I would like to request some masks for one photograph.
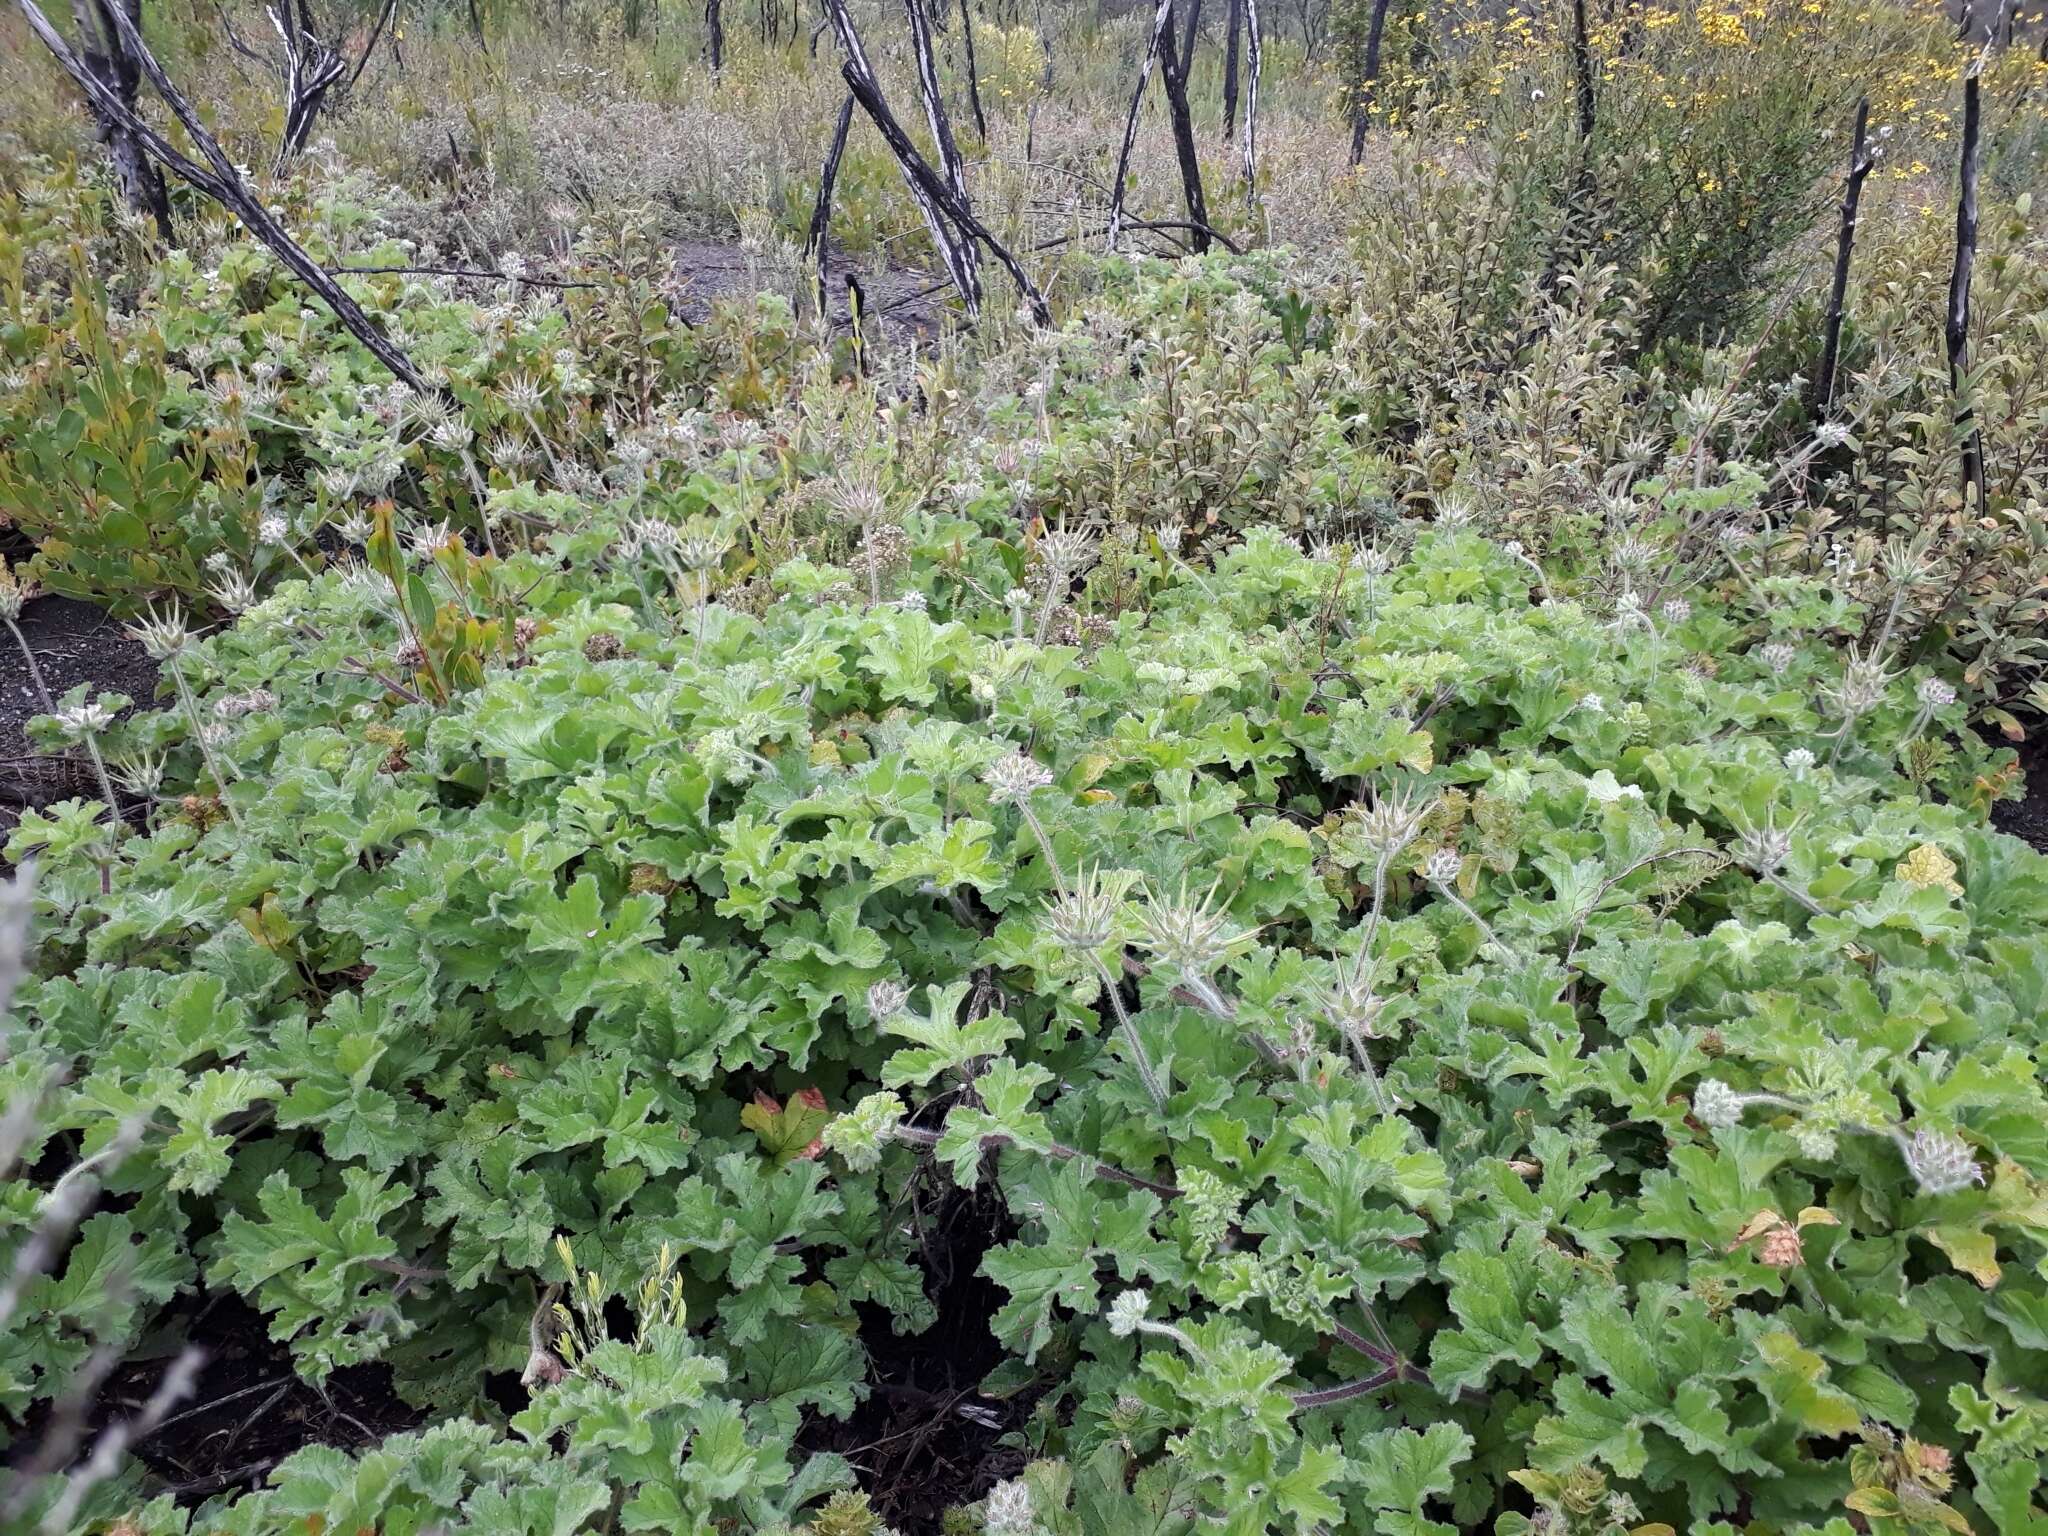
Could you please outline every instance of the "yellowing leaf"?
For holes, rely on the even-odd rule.
[[[1991,1235],[1980,1229],[1954,1225],[1925,1228],[1926,1237],[1947,1256],[1956,1268],[1966,1273],[1986,1290],[2000,1282],[2002,1270],[1995,1256],[1996,1244]]]
[[[1931,844],[1923,844],[1913,849],[1895,868],[1895,878],[1915,888],[1938,887],[1953,895],[1961,895],[1964,888],[1953,878],[1959,868],[1941,849]]]

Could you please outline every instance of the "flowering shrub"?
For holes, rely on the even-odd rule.
[[[1723,543],[1685,597],[1612,584],[1613,567],[1389,516],[1370,535],[1300,546],[1269,528],[1193,551],[1179,527],[1023,525],[1001,486],[900,500],[922,429],[850,400],[865,459],[822,483],[789,468],[806,447],[744,431],[579,495],[513,486],[490,550],[376,507],[338,568],[294,576],[204,641],[159,609],[142,627],[174,686],[169,710],[89,728],[114,769],[154,760],[157,782],[125,828],[76,800],[24,817],[7,853],[39,862],[40,918],[5,1069],[12,1090],[47,1084],[19,1157],[34,1170],[82,1164],[111,1198],[7,1317],[9,1411],[62,1392],[92,1330],[122,1349],[181,1291],[246,1297],[307,1379],[381,1360],[429,1422],[360,1458],[309,1448],[251,1493],[191,1515],[129,1470],[63,1512],[72,1529],[408,1528],[873,1530],[849,1463],[814,1447],[875,1388],[875,1339],[932,1326],[934,1250],[898,1212],[987,1190],[1008,1214],[974,1264],[997,1288],[990,1402],[1025,1401],[1009,1476],[959,1490],[965,1528],[997,1533],[1184,1529],[1848,1529],[1845,1520],[2029,1530],[2048,1421],[2040,1405],[2048,863],[1984,826],[1980,783],[1998,772],[1945,681],[1814,642],[1860,608],[1825,575],[1777,574],[1760,603]],[[0,1197],[9,1274],[50,1186],[33,1176]],[[524,1406],[485,1393],[490,1372],[519,1373]]]

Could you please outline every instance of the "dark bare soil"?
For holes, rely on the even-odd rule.
[[[990,1331],[989,1320],[1005,1298],[999,1287],[979,1272],[984,1252],[1016,1235],[1009,1213],[985,1188],[979,1195],[949,1188],[919,1219],[926,1292],[937,1308],[937,1320],[922,1335],[898,1337],[883,1309],[862,1307],[861,1341],[869,1353],[869,1394],[847,1421],[811,1416],[797,1438],[800,1448],[838,1453],[849,1459],[878,1516],[907,1536],[938,1536],[946,1509],[981,1498],[998,1482],[1016,1476],[1030,1458],[1022,1450],[999,1443],[1026,1422],[1043,1389],[1036,1386],[999,1399],[980,1392],[983,1381],[1009,1356]]]
[[[196,1390],[131,1449],[159,1482],[152,1492],[169,1492],[188,1505],[227,1491],[260,1487],[277,1464],[302,1447],[319,1443],[357,1452],[419,1424],[422,1417],[393,1394],[389,1369],[377,1364],[338,1369],[320,1389],[295,1374],[286,1346],[270,1339],[263,1318],[238,1297],[200,1297],[174,1311],[157,1330],[161,1348],[146,1347],[111,1373],[91,1408],[77,1455],[86,1452],[105,1427],[132,1419],[147,1402],[177,1352],[190,1344],[204,1353]],[[32,1455],[50,1426],[31,1418],[16,1446],[21,1455]]]
[[[871,339],[936,333],[947,297],[942,278],[919,270],[892,266],[879,273],[827,246],[827,312],[837,330],[850,327],[846,281],[850,273],[861,286],[869,305]],[[676,276],[683,285],[682,317],[696,324],[709,316],[712,301],[754,293],[761,286],[754,263],[736,244],[717,242],[682,242],[675,247]]]
[[[1992,807],[1991,823],[2000,830],[2022,839],[2039,851],[2048,852],[2048,734],[2039,732],[2016,748],[2025,777],[2026,793],[2022,800],[2001,802]]]
[[[26,605],[19,623],[53,699],[82,682],[92,682],[95,691],[125,694],[138,705],[148,705],[156,692],[157,666],[126,633],[123,626],[92,605],[64,597],[44,596]],[[98,796],[98,788],[82,755],[56,759],[35,754],[23,730],[28,719],[45,712],[28,665],[13,637],[0,628],[0,831],[13,826],[23,808],[38,807],[73,796]]]

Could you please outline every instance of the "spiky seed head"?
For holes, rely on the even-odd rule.
[[[1096,870],[1083,872],[1066,893],[1053,902],[1046,917],[1052,935],[1064,947],[1075,953],[1093,954],[1117,936],[1120,917],[1131,878],[1120,872],[1106,875]]]
[[[1177,523],[1163,523],[1154,530],[1154,535],[1162,550],[1169,555],[1178,555],[1182,547],[1185,533],[1184,527]]]
[[[285,518],[277,514],[267,514],[259,519],[257,532],[259,541],[266,546],[281,547],[287,542],[289,535],[289,527]]]
[[[255,605],[259,595],[255,582],[249,575],[238,570],[229,569],[222,572],[207,591],[226,612],[239,615]]]
[[[1454,848],[1445,847],[1437,849],[1430,853],[1422,867],[1424,878],[1432,884],[1447,886],[1455,882],[1462,870],[1464,861],[1461,854]]]
[[[151,659],[161,662],[172,660],[186,648],[189,638],[181,610],[173,603],[160,612],[152,605],[147,608],[143,617],[127,631],[142,647]]]
[[[1097,556],[1096,540],[1085,530],[1070,529],[1064,525],[1048,532],[1037,542],[1038,557],[1054,582],[1066,581],[1084,572],[1095,563]]]
[[[1790,854],[1792,842],[1791,834],[1767,822],[1760,828],[1745,829],[1738,837],[1735,849],[1737,859],[1760,876],[1775,874],[1783,865]]]
[[[1683,598],[1672,598],[1661,604],[1661,612],[1667,624],[1676,627],[1684,624],[1691,617],[1692,607],[1689,601]]]
[[[1921,705],[1931,709],[1942,708],[1954,703],[1957,696],[1955,687],[1938,677],[1927,677],[1919,683],[1916,690],[1917,699]]]
[[[1934,1196],[1944,1195],[1982,1184],[1984,1177],[1970,1146],[1959,1137],[1935,1131],[1920,1130],[1905,1143],[1904,1152],[1906,1164],[1923,1194]]]
[[[143,752],[132,757],[120,759],[110,765],[111,774],[123,788],[140,797],[153,797],[162,786],[166,760],[162,754]]]
[[[416,557],[424,562],[430,562],[455,539],[446,520],[422,525],[414,530],[411,536],[412,549]]]
[[[678,538],[674,546],[676,557],[684,569],[696,573],[712,570],[720,564],[730,546],[730,540],[720,533],[694,533]]]
[[[97,700],[89,700],[57,711],[54,717],[67,738],[77,741],[97,734],[112,722],[113,713]]]
[[[1508,539],[1501,545],[1503,553],[1512,559],[1522,559],[1525,555],[1525,546],[1520,539]]]
[[[538,412],[544,404],[544,393],[542,385],[536,380],[525,376],[521,376],[505,381],[500,388],[501,396],[507,408],[517,414],[530,416]]]
[[[1798,747],[1790,750],[1785,754],[1784,761],[1786,766],[1795,776],[1802,775],[1813,768],[1817,762],[1817,755],[1808,748]]]
[[[1031,1536],[1038,1528],[1032,1493],[1024,1481],[1017,1479],[999,1483],[987,1494],[983,1525],[988,1536]]]
[[[1789,643],[1781,640],[1767,643],[1761,648],[1759,655],[1766,672],[1774,675],[1783,673],[1791,666],[1796,657],[1795,647]]]
[[[1731,1128],[1742,1120],[1744,1098],[1718,1079],[1704,1079],[1695,1090],[1692,1103],[1693,1116],[1703,1125],[1711,1129]]]
[[[901,1014],[907,1005],[909,994],[907,987],[893,979],[885,978],[872,983],[867,993],[867,1004],[873,1018],[879,1021],[891,1020]]]
[[[1367,846],[1389,858],[1397,854],[1413,840],[1435,803],[1403,790],[1391,796],[1375,795],[1372,803],[1358,821],[1360,836]]]
[[[1346,1039],[1378,1039],[1377,1026],[1386,1002],[1374,992],[1362,963],[1348,968],[1339,962],[1335,979],[1329,984],[1317,987],[1310,995],[1311,1004]]]
[[[1843,715],[1850,717],[1863,715],[1883,702],[1891,677],[1875,656],[1862,656],[1851,646],[1839,686],[1833,691]]]
[[[1136,1331],[1146,1318],[1149,1306],[1147,1292],[1133,1288],[1121,1292],[1112,1302],[1107,1312],[1107,1320],[1112,1333],[1115,1337],[1127,1337]]]
[[[1212,905],[1216,887],[1199,899],[1191,899],[1184,882],[1177,898],[1169,899],[1153,894],[1141,916],[1141,930],[1136,942],[1164,966],[1188,977],[1205,977],[1253,937],[1253,930],[1239,928],[1231,919],[1227,907]]]
[[[993,803],[1022,803],[1038,790],[1048,787],[1054,782],[1052,773],[1034,759],[1020,751],[1014,751],[990,766],[983,775]]]

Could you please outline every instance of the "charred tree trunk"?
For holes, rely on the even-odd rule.
[[[1169,49],[1172,45],[1169,36],[1173,11],[1173,0],[1158,0],[1155,16],[1131,101],[1112,181],[1107,233],[1108,248],[1113,251],[1118,247],[1122,231],[1126,181],[1133,150],[1145,92],[1164,38]]]
[[[161,173],[141,140],[126,127],[118,116],[103,110],[88,91],[87,98],[98,142],[105,148],[127,207],[152,220],[160,237],[168,243],[173,236],[167,190]],[[81,63],[132,116],[140,84],[140,67],[108,12],[110,6],[123,6],[139,32],[141,0],[73,0],[73,12],[84,51]]]
[[[823,0],[843,51],[842,74],[857,103],[880,131],[893,154],[951,278],[971,318],[979,315],[981,295],[972,253],[964,248],[979,240],[1008,271],[1024,295],[1036,324],[1049,324],[1050,311],[1041,292],[1011,252],[977,218],[968,199],[928,164],[892,113],[867,58],[845,0]]]
[[[1578,134],[1583,146],[1589,146],[1596,129],[1596,104],[1587,15],[1585,0],[1573,0],[1573,25],[1571,50],[1575,87]]]
[[[395,14],[396,0],[386,0],[368,35],[352,71],[344,55],[344,41],[338,31],[332,41],[322,34],[308,0],[282,0],[267,6],[265,13],[280,44],[278,52],[265,55],[248,44],[235,29],[224,7],[219,13],[230,44],[239,53],[270,69],[279,81],[284,106],[282,130],[273,168],[278,174],[303,151],[332,90],[352,88],[364,72],[375,48]]]
[[[826,315],[826,281],[827,239],[831,205],[838,172],[846,144],[855,105],[855,99],[850,93],[843,102],[837,118],[833,137],[822,169],[820,185],[806,240],[806,258],[813,271],[813,294],[816,310],[822,323]]]
[[[1245,0],[1229,0],[1226,28],[1225,54],[1222,87],[1222,131],[1226,142],[1235,130],[1239,88],[1240,42],[1243,25],[1243,9]]]
[[[855,44],[842,64],[842,74],[855,98],[887,142],[922,208],[929,209],[928,217],[943,231],[942,254],[955,239],[945,220],[950,218],[966,238],[981,240],[1015,281],[1037,325],[1048,325],[1051,318],[1046,299],[1015,256],[978,220],[971,207],[956,199],[945,182],[923,158],[891,112],[858,47],[858,39],[852,35],[850,18],[845,17],[844,0],[827,0],[844,35]]]
[[[722,71],[724,53],[724,32],[722,16],[722,0],[705,0],[706,54],[709,66],[715,76]]]
[[[1354,91],[1350,162],[1354,167],[1361,162],[1380,67],[1385,23],[1390,0],[1374,0],[1360,79]]]
[[[467,12],[472,36],[480,51],[488,53],[488,46],[477,0],[467,0]]]
[[[968,0],[959,0],[960,21],[964,45],[969,101],[978,136],[985,144],[988,137],[988,129],[979,90],[973,19]]]
[[[104,113],[138,142],[159,165],[233,212],[243,225],[322,300],[381,365],[406,384],[426,394],[431,389],[423,375],[330,275],[287,233],[243,179],[189,101],[180,92],[143,41],[136,20],[117,7],[103,10],[141,70],[206,159],[209,169],[189,160],[86,67],[33,0],[16,0],[29,25],[57,61],[85,91],[96,112]]]
[[[1257,198],[1257,129],[1258,95],[1262,63],[1261,27],[1257,0],[1243,0],[1247,56],[1244,98],[1244,115],[1241,142],[1244,179],[1248,201],[1255,203]]]
[[[924,0],[905,0],[921,95],[927,121],[949,189],[963,205],[969,202],[965,165],[954,138],[945,108],[938,74],[929,13]],[[981,289],[978,253],[971,239],[960,242],[959,252],[965,274],[978,302]]]
[[[1200,0],[1191,0],[1184,44],[1177,52],[1170,25],[1162,41],[1161,67],[1185,201],[1192,230],[1192,244],[1197,254],[1206,252],[1210,245],[1209,221],[1187,89],[1188,66],[1192,57],[1195,29],[1199,19]]]
[[[1826,320],[1823,352],[1815,382],[1813,402],[1816,415],[1823,420],[1832,412],[1846,296],[1863,183],[1876,163],[1867,143],[1869,101],[1867,97],[1858,102],[1848,174],[1841,211],[1836,255]]]
[[[1955,402],[1955,423],[1962,440],[1962,473],[1966,508],[1973,491],[1979,515],[1987,509],[1986,481],[1981,428],[1977,421],[1969,378],[1968,337],[1971,285],[1978,235],[1977,179],[1981,122],[1980,81],[1974,67],[1966,77],[1954,262],[1949,290],[1946,321],[1947,360]]]

